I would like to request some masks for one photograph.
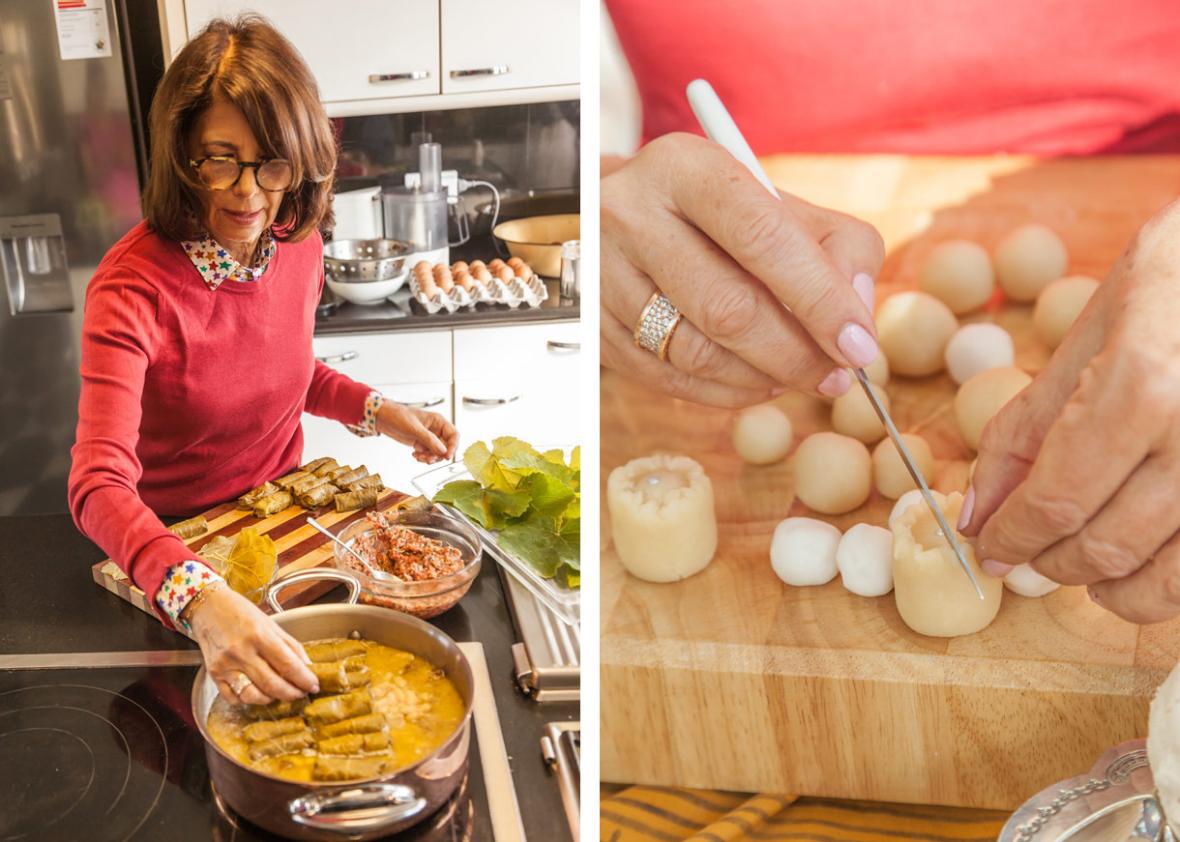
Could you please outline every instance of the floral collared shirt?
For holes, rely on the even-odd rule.
[[[215,290],[226,280],[241,282],[257,282],[265,272],[275,252],[275,241],[270,229],[265,229],[261,237],[258,262],[252,267],[244,266],[236,261],[229,252],[214,240],[211,235],[206,234],[195,240],[182,241],[181,246],[210,290]]]

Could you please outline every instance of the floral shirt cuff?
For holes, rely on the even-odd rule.
[[[362,419],[357,425],[345,425],[348,429],[356,435],[362,437],[374,436],[378,434],[377,423],[377,417],[384,400],[380,392],[373,390],[369,394],[365,401]]]
[[[223,578],[204,563],[196,560],[191,560],[174,565],[168,569],[163,582],[156,595],[156,602],[162,612],[168,616],[176,627],[191,635],[191,629],[188,623],[180,619],[180,615],[191,600],[203,589],[218,582],[224,582]]]

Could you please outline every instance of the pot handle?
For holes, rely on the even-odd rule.
[[[323,568],[312,568],[280,577],[269,584],[266,590],[265,600],[274,613],[281,613],[283,609],[276,596],[279,592],[290,585],[325,579],[338,581],[346,585],[348,589],[346,604],[356,604],[359,600],[360,591],[362,586],[359,580],[349,572],[337,569]]]
[[[342,835],[376,832],[419,814],[427,807],[427,800],[421,797],[408,785],[390,783],[366,783],[333,790],[311,792],[293,800],[288,805],[291,818],[300,825]]]

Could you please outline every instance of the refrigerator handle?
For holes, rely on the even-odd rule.
[[[0,271],[3,275],[10,313],[14,316],[52,312],[69,312],[75,309],[60,219],[57,214],[36,214],[32,215],[0,217]]]

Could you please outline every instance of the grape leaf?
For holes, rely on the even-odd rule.
[[[487,529],[500,529],[507,525],[509,519],[518,517],[526,512],[531,502],[531,498],[527,491],[504,492],[495,489],[489,490],[484,489],[479,482],[471,480],[458,480],[446,484],[435,495],[434,502],[451,504],[468,516],[476,520]]]
[[[507,526],[499,532],[499,542],[502,547],[528,563],[539,573],[546,578],[552,578],[562,561],[556,549],[558,538],[551,518],[537,518]]]
[[[569,464],[569,466],[572,470],[580,472],[580,445],[574,447],[571,453]]]
[[[505,469],[501,459],[482,442],[477,442],[465,450],[463,461],[473,478],[487,488],[507,492],[515,490],[520,482],[521,474]]]
[[[568,485],[549,475],[541,473],[537,473],[527,477],[522,487],[527,490],[531,498],[532,509],[539,513],[556,518],[563,513],[575,498],[575,493]]]
[[[557,533],[557,537],[554,548],[560,559],[567,565],[580,571],[580,518],[574,517],[565,519]]]

